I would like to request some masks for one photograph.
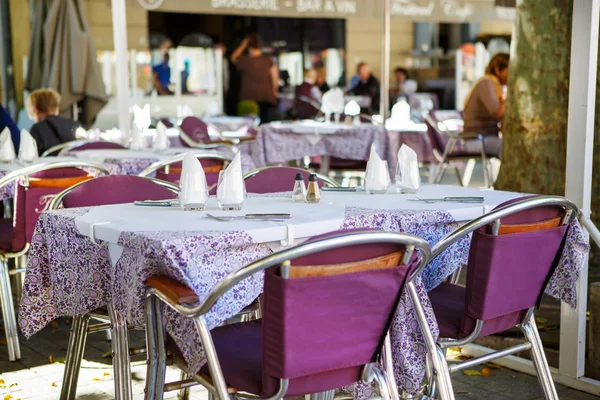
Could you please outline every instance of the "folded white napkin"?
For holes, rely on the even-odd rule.
[[[186,104],[185,104],[180,107],[179,115],[181,118],[185,118],[190,116],[194,116],[194,113],[190,106]]]
[[[356,116],[360,115],[360,110],[361,110],[360,106],[356,101],[352,100],[345,106],[344,110],[344,114],[348,116]]]
[[[414,190],[415,191],[419,189],[421,182],[417,155],[415,151],[404,143],[398,151],[398,163],[396,175],[396,185],[402,189]]]
[[[9,162],[13,161],[16,157],[14,146],[11,135],[10,129],[7,127],[5,127],[0,135],[0,162]]]
[[[180,178],[180,184],[179,201],[181,206],[185,208],[203,208],[208,199],[208,194],[206,178],[203,168],[200,162],[193,154],[188,152],[184,156],[182,163],[182,170]]]
[[[344,112],[345,103],[344,99],[344,95],[343,91],[339,88],[333,88],[325,93],[322,98],[321,106],[321,110],[324,114],[328,115],[333,114],[340,114]]]
[[[168,149],[169,145],[169,139],[167,133],[168,129],[161,121],[157,125],[153,145],[153,151],[163,151]]]
[[[19,156],[19,160],[25,162],[32,162],[38,158],[38,151],[36,142],[30,133],[26,130],[22,128],[20,137]]]
[[[375,144],[372,144],[368,164],[367,162],[365,181],[365,189],[369,192],[386,192],[391,182],[388,167],[386,162],[380,158],[376,151]]]
[[[245,185],[243,177],[240,152],[237,152],[229,165],[223,172],[217,190],[217,199],[219,203],[227,205],[234,205],[243,203],[245,198]]]
[[[407,101],[402,97],[392,108],[391,115],[391,119],[394,123],[403,124],[407,123],[411,120],[410,113],[411,108]]]
[[[151,105],[147,104],[142,108],[137,105],[133,106],[134,121],[134,125],[138,127],[141,131],[151,126],[152,120],[151,122],[150,106]]]
[[[144,143],[145,139],[142,131],[138,126],[137,124],[133,124],[131,132],[131,140],[129,144],[129,149],[132,150],[142,150],[145,148]]]

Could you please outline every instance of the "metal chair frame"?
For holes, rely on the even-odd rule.
[[[146,300],[146,327],[148,354],[145,399],[162,399],[164,390],[173,390],[188,387],[198,382],[206,387],[212,395],[222,400],[233,398],[246,398],[243,394],[237,393],[230,396],[220,365],[205,316],[223,295],[235,285],[250,276],[273,266],[289,264],[290,260],[307,255],[337,248],[364,244],[389,243],[396,243],[407,247],[403,264],[407,263],[414,251],[418,249],[419,265],[407,279],[407,283],[412,281],[423,269],[431,255],[428,243],[423,239],[407,234],[377,231],[363,231],[336,235],[317,241],[310,241],[289,249],[270,255],[252,263],[228,275],[213,288],[204,300],[195,305],[184,305],[174,302],[165,294],[153,287],[148,290]],[[165,384],[166,352],[164,345],[164,329],[162,325],[162,316],[161,303],[164,303],[180,314],[193,319],[207,357],[212,383],[198,375],[191,379],[179,382]],[[368,383],[375,382],[379,388],[383,397],[387,399],[399,399],[393,375],[389,334],[384,343],[382,353],[385,373],[377,362],[366,365],[362,375],[362,380]],[[287,379],[280,379],[280,386],[278,392],[267,400],[281,399],[285,396],[289,383]],[[326,399],[333,398],[331,391],[311,395],[312,399]],[[251,398],[258,399],[253,394]]]
[[[10,282],[10,276],[21,274],[26,271],[26,261],[25,257],[28,252],[30,246],[27,242],[25,247],[15,252],[5,252],[0,255],[0,300],[10,362],[21,358],[20,347],[18,337],[18,331],[13,301],[12,289]],[[45,163],[34,164],[12,172],[4,176],[0,181],[0,188],[5,186],[22,178],[24,186],[28,186],[28,179],[31,174],[53,169],[74,167],[92,169],[107,174],[109,173],[103,165],[81,160],[74,160],[72,161],[57,161]],[[15,269],[9,269],[8,263],[9,259],[15,259]]]
[[[252,178],[259,174],[261,172],[265,170],[276,168],[281,168],[283,167],[271,166],[267,166],[252,170],[243,175],[244,180]],[[321,180],[329,186],[334,187],[340,187],[340,184],[331,178],[325,175],[319,173],[315,173],[316,177]],[[305,169],[294,167],[286,167],[288,166],[282,168],[288,168],[293,169],[299,172],[309,172]]]
[[[112,143],[108,141],[102,140],[75,140],[56,145],[51,147],[42,153],[41,157],[48,157],[53,153],[58,151],[57,156],[63,156],[67,153],[78,147],[86,144],[99,142]]]
[[[109,331],[112,339],[113,354],[140,354],[145,353],[145,349],[129,349],[127,336],[128,327],[123,318],[117,315],[111,305],[108,305],[108,313],[93,312],[82,315],[74,315],[70,333],[60,398],[67,400],[75,399],[80,369],[87,338],[87,334],[105,331]],[[124,365],[129,363],[129,356],[124,360],[114,360],[119,369],[114,381],[122,387],[126,387],[130,371],[123,368],[130,368]],[[49,205],[49,210],[54,210],[60,207],[65,196],[81,185],[90,181],[83,181],[68,188],[59,193]],[[166,181],[148,177],[141,177],[168,189],[175,193],[179,192],[178,186]],[[100,320],[98,324],[89,325],[91,319]]]
[[[182,162],[185,156],[185,153],[181,153],[169,159],[156,162],[152,164],[139,173],[138,176],[145,177],[163,168],[165,169],[165,173],[169,174],[169,167],[173,164],[180,162]],[[232,161],[232,158],[222,154],[211,152],[194,152],[193,155],[198,159],[210,159],[221,160],[225,162],[223,163],[228,163]]]
[[[492,183],[488,164],[489,160],[485,152],[483,135],[479,133],[442,131],[438,128],[437,124],[428,113],[424,113],[424,118],[433,129],[441,136],[447,137],[448,141],[441,156],[437,150],[438,149],[434,149],[434,157],[438,160],[438,165],[434,173],[432,183],[439,184],[443,178],[447,169],[451,165],[454,169],[457,177],[461,186],[468,186],[473,172],[475,156],[471,155],[467,156],[450,156],[458,142],[473,141],[477,141],[480,145],[480,158],[482,162],[484,171],[484,182],[487,187],[492,187]],[[462,177],[454,161],[467,161],[467,167]]]
[[[526,337],[525,343],[461,362],[449,365],[446,360],[446,350],[451,347],[459,347],[472,343],[480,334],[484,324],[483,320],[477,320],[473,331],[462,339],[438,338],[436,343],[428,326],[426,316],[418,297],[414,283],[410,282],[408,288],[431,357],[429,375],[441,378],[437,382],[442,400],[453,400],[454,396],[450,374],[473,366],[527,350],[531,350],[533,360],[541,386],[547,400],[557,400],[558,398],[541,340],[537,330],[534,315],[535,308],[529,309],[518,326]],[[510,215],[534,208],[546,206],[559,206],[565,208],[565,215],[560,224],[569,224],[580,214],[576,205],[563,197],[557,196],[540,196],[516,202],[497,209],[464,225],[441,240],[432,248],[432,260],[462,238],[483,227],[492,225],[492,235],[498,235],[500,228],[500,220]],[[431,385],[429,389],[429,396],[433,397],[436,390],[436,385]],[[459,270],[453,274],[453,281],[457,281]]]

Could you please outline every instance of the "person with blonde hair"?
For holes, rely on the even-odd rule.
[[[37,144],[37,148],[40,155],[53,146],[70,141],[76,140],[76,130],[81,126],[76,121],[70,120],[59,116],[61,97],[59,93],[53,89],[39,89],[30,93],[27,102],[27,108],[29,116],[35,123],[32,127],[30,132]]]
[[[485,75],[475,82],[466,98],[464,108],[464,132],[477,133],[484,135],[484,146],[487,154],[500,158],[502,141],[500,135],[500,126],[506,110],[505,106],[504,89],[508,79],[509,65],[509,55],[505,53],[498,53],[492,57],[485,71]],[[474,143],[467,143],[467,147],[479,145]]]

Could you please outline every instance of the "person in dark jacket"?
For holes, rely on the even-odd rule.
[[[302,119],[314,119],[317,115],[320,109],[321,93],[316,83],[317,77],[317,71],[314,69],[309,69],[304,71],[304,79],[303,83],[295,88],[295,102],[294,111],[297,118]]]
[[[20,131],[12,118],[6,109],[0,104],[0,132],[4,131],[4,128],[8,127],[11,133],[11,137],[13,144],[15,148],[15,152],[18,154],[19,147],[20,141]]]
[[[366,96],[371,98],[371,104],[368,111],[372,114],[379,113],[380,97],[380,84],[377,78],[372,74],[370,66],[366,63],[359,63],[357,70],[358,82],[355,87],[350,90],[350,93],[357,96]]]
[[[32,127],[30,132],[37,144],[38,153],[40,155],[53,146],[71,141],[76,140],[76,131],[80,126],[78,122],[58,116],[61,98],[57,91],[51,89],[39,89],[32,92],[28,98],[28,111],[30,118],[36,122]]]

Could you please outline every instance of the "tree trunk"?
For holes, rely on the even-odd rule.
[[[568,106],[571,32],[573,0],[517,0],[517,16],[512,46],[508,86],[506,114],[504,118],[502,164],[498,180],[494,186],[498,189],[530,193],[551,194],[564,195],[565,183],[567,122]]]

